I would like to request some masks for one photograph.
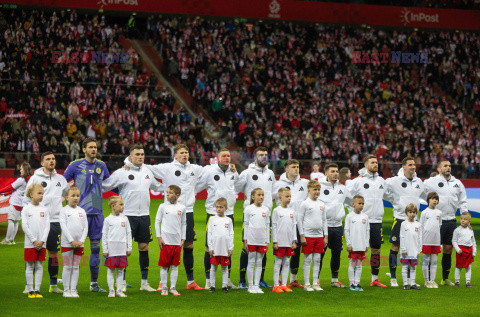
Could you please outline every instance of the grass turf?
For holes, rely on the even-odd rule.
[[[293,294],[276,294],[267,291],[263,294],[248,294],[246,290],[233,290],[228,294],[223,294],[220,289],[221,279],[221,272],[217,272],[217,293],[211,294],[206,291],[196,291],[186,290],[186,277],[182,263],[180,267],[177,288],[183,296],[176,297],[172,296],[162,297],[159,292],[151,293],[139,292],[140,276],[137,244],[133,243],[133,250],[127,271],[127,282],[134,287],[127,290],[127,298],[107,298],[107,294],[90,293],[88,289],[90,278],[87,258],[82,261],[78,286],[80,299],[65,299],[61,295],[48,293],[49,276],[46,263],[44,263],[44,271],[41,291],[44,295],[44,299],[29,299],[22,293],[25,283],[25,277],[23,255],[23,233],[20,228],[16,238],[17,245],[11,246],[0,245],[0,316],[38,316],[40,312],[58,316],[63,315],[86,316],[99,314],[104,315],[129,315],[148,314],[178,316],[193,315],[198,316],[221,315],[251,315],[255,314],[270,315],[366,315],[405,314],[440,315],[452,314],[477,315],[479,307],[474,298],[479,296],[480,280],[480,266],[477,261],[473,263],[472,289],[465,288],[464,270],[462,271],[461,288],[440,286],[439,290],[423,288],[423,274],[420,266],[417,270],[416,280],[422,287],[420,291],[405,291],[400,288],[370,288],[371,270],[367,265],[363,268],[361,284],[364,288],[365,292],[352,292],[347,289],[334,289],[330,287],[330,250],[325,257],[320,279],[324,292],[307,292],[302,289],[295,289]],[[194,251],[195,261],[195,279],[201,287],[205,285],[204,264],[205,223],[206,215],[204,201],[197,201],[195,207],[195,218],[197,238]],[[239,277],[239,261],[241,246],[242,202],[238,201],[235,207],[235,248],[232,260],[232,281],[237,284]],[[390,245],[388,241],[392,223],[392,209],[386,209],[383,226],[384,241],[379,279],[388,286],[389,278],[384,274],[389,272],[388,259]],[[157,287],[159,280],[159,269],[158,265],[159,248],[155,238],[150,245],[150,267],[149,282],[152,287]],[[342,254],[339,281],[348,285],[347,254],[344,250]],[[272,285],[273,256],[270,245],[265,280]],[[99,280],[101,286],[107,289],[106,268],[101,265]],[[158,206],[162,201],[153,199],[151,207],[152,228]],[[480,219],[473,219],[472,223],[477,239],[480,237]],[[438,259],[437,282],[439,283],[441,275],[441,258]],[[6,231],[6,223],[1,223],[0,228],[0,236],[4,238]],[[90,252],[88,238],[85,247],[87,257]],[[109,214],[106,200],[104,200],[105,217]],[[450,279],[454,279],[454,255]],[[397,275],[401,284],[401,268],[397,267]],[[303,273],[301,267],[298,276],[303,284]],[[302,255],[300,266],[304,263]]]

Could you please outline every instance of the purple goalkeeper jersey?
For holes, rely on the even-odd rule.
[[[86,159],[81,159],[71,162],[63,175],[69,183],[73,178],[76,187],[80,188],[80,199],[79,206],[86,210],[88,215],[98,214],[103,215],[102,184],[103,180],[107,179],[110,175],[105,163],[97,159],[93,163],[89,163]]]

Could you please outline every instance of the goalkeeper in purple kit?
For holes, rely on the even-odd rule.
[[[91,275],[91,283],[90,290],[93,292],[107,292],[99,286],[97,281],[98,277],[100,261],[100,243],[104,219],[103,213],[102,182],[110,176],[110,175],[105,163],[96,159],[97,151],[97,144],[95,139],[91,138],[86,138],[81,145],[86,158],[71,162],[63,175],[69,183],[73,178],[76,187],[80,189],[80,201],[78,205],[86,210],[88,223],[88,236],[90,240],[91,255],[89,263]]]

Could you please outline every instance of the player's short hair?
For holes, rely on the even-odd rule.
[[[144,150],[144,148],[142,144],[137,144],[139,143],[132,145],[129,150],[130,155],[134,150]]]
[[[283,187],[279,189],[278,192],[279,198],[281,195],[282,197],[284,193],[290,192],[290,189],[286,188],[287,187]]]
[[[360,199],[365,200],[363,196],[357,194],[357,195],[354,196],[352,200],[352,204],[355,200]]]
[[[431,177],[435,177],[440,174],[437,172],[432,172],[430,175],[430,179]]]
[[[70,187],[69,187],[66,192],[65,197],[66,197],[71,193],[69,192],[76,191],[80,192],[80,189],[77,187],[74,186]]]
[[[412,156],[408,156],[404,158],[401,163],[402,163],[402,166],[406,166],[408,161],[412,160],[415,161],[415,160]]]
[[[182,144],[177,144],[176,146],[175,144],[174,150],[174,154],[176,154],[179,150],[183,149],[187,150],[188,153],[189,149],[187,146],[188,145]]]
[[[82,149],[88,148],[87,147],[88,143],[95,142],[95,143],[97,142],[95,138],[89,137],[88,137],[84,139],[82,143]]]
[[[267,152],[268,154],[268,149],[265,147],[257,147],[254,151],[254,155],[257,155],[258,152],[263,151]]]
[[[467,216],[471,218],[471,213],[467,211],[463,211],[460,216]]]
[[[48,151],[41,154],[41,162],[43,162],[44,158],[49,155],[54,155],[54,153],[50,151]]]
[[[221,197],[217,199],[215,203],[215,205],[219,204],[220,205],[224,205],[226,209],[227,207],[228,209],[228,204],[227,199],[223,198],[225,197]]]
[[[437,199],[438,202],[439,200],[439,195],[435,192],[429,192],[427,196],[427,200],[426,198],[427,204],[429,204],[429,201],[432,199]]]
[[[25,192],[26,197],[31,198],[32,198],[32,192],[37,188],[42,188],[40,189],[44,190],[42,185],[38,183],[32,183],[26,190],[26,194]]]
[[[369,160],[372,159],[376,159],[378,158],[374,155],[369,155],[365,156],[363,163],[365,164],[368,163]]]
[[[173,191],[175,195],[180,196],[181,194],[181,188],[179,186],[175,185],[171,185],[167,187],[169,188],[168,189],[172,190]]]
[[[338,170],[338,164],[334,163],[329,163],[325,166],[324,170],[325,174],[330,168],[337,168]]]
[[[255,194],[259,191],[263,191],[263,189],[256,187],[258,188],[256,188],[251,191],[250,200],[250,204],[253,204],[254,202],[254,198],[253,198]]]
[[[221,147],[223,148],[219,148],[221,149],[217,151],[217,155],[218,155],[222,152],[230,152],[230,150],[224,147]]]
[[[25,178],[24,176],[25,180],[29,179],[27,178],[32,175],[32,170],[31,166],[28,162],[24,162],[21,164],[21,168],[23,168],[25,173]]]
[[[111,209],[113,205],[115,205],[120,202],[124,200],[123,199],[121,196],[111,196],[108,200],[108,204]]]
[[[310,180],[307,185],[307,189],[320,189],[321,187],[320,183],[316,180]]]
[[[407,205],[405,209],[405,213],[407,214],[409,212],[416,212],[414,213],[418,214],[418,209],[416,205],[412,203],[411,203]]]
[[[445,159],[443,159],[439,161],[437,167],[438,168],[440,168],[441,167],[443,162],[447,162],[450,163],[450,161]]]
[[[342,182],[346,180],[347,180],[347,175],[349,172],[350,171],[348,167],[344,167],[339,170],[339,180]]]
[[[299,161],[295,159],[289,159],[285,161],[284,166],[286,168],[291,165],[297,164],[298,166],[299,162]]]

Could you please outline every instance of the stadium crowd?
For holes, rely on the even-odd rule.
[[[259,145],[268,147],[273,158],[287,159],[294,157],[301,159],[347,160],[356,165],[360,153],[375,153],[386,161],[397,162],[407,154],[415,155],[418,164],[434,165],[442,158],[451,159],[453,164],[462,164],[470,175],[477,173],[480,160],[480,132],[477,125],[468,123],[466,114],[472,114],[473,103],[480,104],[478,89],[480,69],[478,59],[478,35],[466,32],[459,33],[406,31],[338,26],[313,25],[309,26],[285,22],[269,23],[243,23],[195,18],[149,18],[150,36],[165,59],[178,64],[180,79],[200,104],[210,109],[212,114],[237,142],[249,152]],[[371,52],[427,52],[429,64],[352,63],[352,51]],[[439,96],[432,90],[435,82],[453,97],[463,97],[462,102]]]
[[[198,142],[202,146],[213,148],[216,141],[205,140],[205,144],[198,141],[204,139],[203,118],[194,122],[184,110],[175,115],[171,113],[176,99],[164,88],[156,89],[157,79],[142,67],[142,61],[134,50],[127,51],[129,58],[125,64],[90,63],[91,54],[84,63],[70,63],[63,53],[84,52],[100,51],[115,54],[124,53],[118,39],[124,34],[121,26],[106,23],[104,16],[91,16],[78,14],[74,11],[47,12],[35,11],[4,11],[1,20],[3,38],[0,45],[0,69],[2,82],[0,86],[1,139],[0,152],[23,152],[40,153],[48,149],[59,153],[69,153],[59,163],[62,168],[68,161],[78,158],[81,153],[80,144],[85,137],[95,137],[102,141],[102,153],[124,155],[132,143],[139,142],[144,143],[149,154],[164,156],[168,161],[172,156],[171,148],[181,140],[186,140],[195,149]],[[62,52],[57,64],[51,62],[56,50]]]
[[[253,23],[178,17],[150,17],[147,21],[147,35],[155,44],[169,65],[192,95],[217,121],[245,152],[251,154],[256,146],[266,146],[274,164],[295,157],[302,160],[348,161],[354,166],[358,165],[360,153],[374,153],[385,162],[397,162],[407,154],[412,154],[420,165],[433,166],[443,157],[463,166],[462,178],[478,175],[480,160],[480,130],[466,116],[480,112],[478,47],[479,39],[475,33],[427,32],[319,25],[306,26],[289,22]],[[102,140],[101,154],[125,154],[129,145],[138,142],[145,143],[147,154],[171,158],[173,146],[182,141],[188,143],[193,159],[220,148],[219,142],[206,136],[201,118],[194,121],[185,111],[171,115],[175,99],[166,88],[156,89],[158,80],[144,69],[137,53],[131,50],[126,64],[84,63],[51,63],[53,52],[99,51],[122,53],[119,41],[124,32],[122,27],[107,22],[104,16],[90,16],[71,11],[50,12],[34,11],[3,11],[1,22],[3,39],[0,49],[1,92],[0,109],[2,124],[1,151],[36,153],[49,149],[70,154],[63,162],[79,157],[81,140],[88,136]],[[370,52],[372,46],[376,52],[404,51],[428,53],[429,64],[367,64],[350,62],[352,51]],[[439,97],[432,87],[435,83],[454,99]]]

